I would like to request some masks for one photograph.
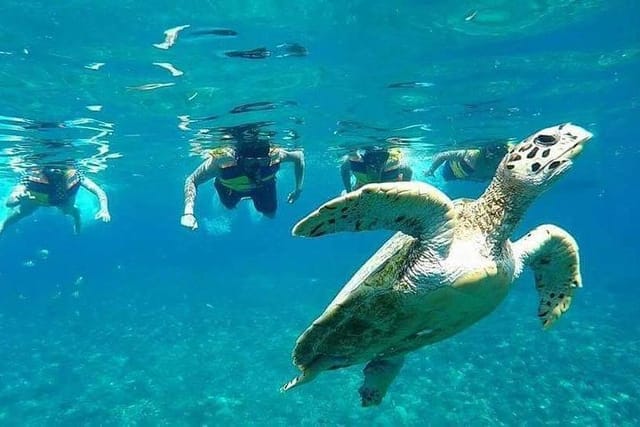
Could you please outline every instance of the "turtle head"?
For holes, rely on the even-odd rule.
[[[548,186],[571,167],[573,159],[582,151],[583,144],[593,137],[591,133],[580,127],[572,124],[567,123],[540,130],[512,147],[500,163],[498,173],[504,179],[537,188]]]

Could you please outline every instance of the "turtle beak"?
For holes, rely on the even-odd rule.
[[[573,158],[580,154],[583,148],[583,145],[593,137],[592,133],[581,127],[570,123],[567,123],[560,126],[558,130],[561,130],[564,135],[568,135],[574,142],[570,149],[566,152],[569,158]]]
[[[593,134],[585,129],[579,126],[574,125],[570,123],[562,124],[559,129],[565,133],[573,136],[576,141],[582,144],[586,142],[592,138]]]

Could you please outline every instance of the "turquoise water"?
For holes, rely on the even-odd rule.
[[[640,7],[636,1],[597,1],[323,2],[242,1],[230,2],[71,2],[54,6],[48,2],[5,0],[0,27],[0,197],[7,195],[22,173],[40,159],[74,158],[109,194],[112,222],[106,225],[92,220],[97,204],[85,191],[77,198],[86,224],[82,234],[74,237],[70,219],[44,209],[6,232],[0,240],[0,425],[547,425],[638,425],[640,421],[640,328],[638,320],[638,238],[636,177],[640,102]],[[542,223],[556,223],[571,232],[581,246],[583,285],[570,310],[551,331],[542,331],[536,316],[537,299],[531,274],[525,273],[495,312],[457,336],[412,354],[380,407],[362,409],[357,391],[361,381],[361,366],[324,373],[313,382],[281,395],[279,387],[297,374],[290,357],[296,338],[320,313],[360,265],[392,234],[385,232],[334,235],[318,239],[291,238],[293,223],[342,190],[338,162],[350,148],[392,137],[403,137],[418,180],[435,152],[500,138],[521,139],[541,128],[570,120],[595,133],[575,167],[528,211],[514,237]],[[304,149],[307,165],[304,193],[296,204],[286,205],[286,194],[293,189],[293,169],[285,165],[278,179],[279,210],[274,220],[260,219],[247,201],[231,212],[223,209],[210,185],[201,186],[196,207],[201,228],[194,233],[180,227],[183,179],[200,163],[202,153],[217,143],[207,129],[268,120],[281,146]],[[484,184],[433,182],[452,197],[477,197]],[[225,52],[262,48],[274,53],[263,60],[228,57]],[[232,108],[266,100],[274,103],[274,109],[234,114]],[[307,56],[284,56],[283,43],[299,43],[309,51]],[[161,49],[165,30],[185,25],[172,46]],[[233,29],[237,36],[202,34],[214,28]],[[393,82],[425,82],[420,88],[393,88]],[[64,124],[63,128],[33,128],[41,122]],[[153,63],[170,63],[177,74]]]

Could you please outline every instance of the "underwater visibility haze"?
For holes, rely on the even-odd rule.
[[[464,0],[460,1],[255,1],[53,2],[4,0],[0,22],[0,216],[14,212],[4,204],[16,186],[44,164],[73,164],[108,196],[109,223],[90,187],[76,189],[82,229],[75,235],[73,218],[52,207],[42,208],[1,232],[0,239],[0,425],[138,425],[197,426],[230,425],[378,426],[449,425],[600,425],[631,426],[640,424],[640,342],[638,273],[637,166],[640,159],[640,3],[631,0],[545,1]],[[514,241],[541,224],[555,224],[570,233],[579,245],[582,288],[576,290],[569,309],[548,331],[541,327],[534,274],[527,268],[494,311],[457,335],[407,354],[402,369],[379,405],[363,409],[359,393],[363,364],[323,372],[311,382],[282,394],[280,387],[299,373],[291,359],[296,340],[393,232],[384,230],[333,234],[312,239],[292,236],[293,225],[344,190],[341,169],[344,157],[373,146],[402,151],[416,181],[425,181],[453,199],[480,197],[489,181],[445,180],[439,170],[431,177],[425,173],[443,150],[479,150],[503,142],[516,144],[539,130],[570,122],[594,134],[571,169],[532,203],[510,236]],[[199,186],[195,205],[196,231],[182,226],[185,179],[207,158],[237,140],[249,128],[288,152],[304,152],[304,183],[295,204],[286,200],[296,187],[295,163],[283,162],[276,178],[277,210],[274,218],[263,217],[248,199],[227,210],[210,181]]]

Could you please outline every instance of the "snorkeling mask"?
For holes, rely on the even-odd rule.
[[[253,180],[260,180],[263,169],[267,167],[271,164],[271,158],[267,155],[260,155],[260,153],[254,153],[256,154],[249,156],[237,154],[236,157],[236,161],[239,167],[241,167],[244,172],[246,176]],[[268,148],[267,153],[268,155]]]
[[[66,173],[68,169],[58,166],[48,166],[42,169],[42,173],[48,180],[53,181],[59,181],[65,178]]]

